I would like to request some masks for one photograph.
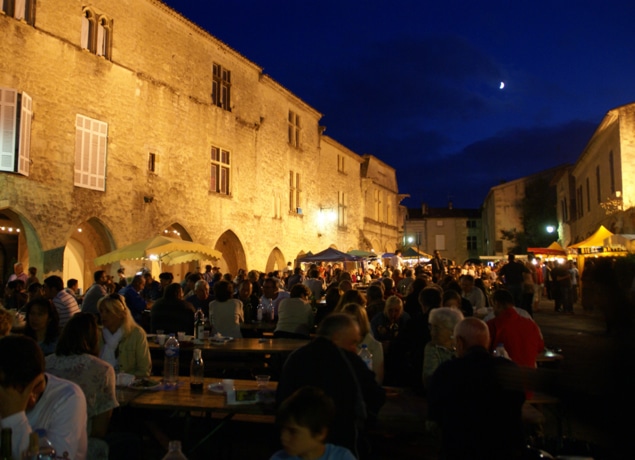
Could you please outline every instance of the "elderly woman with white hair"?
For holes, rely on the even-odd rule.
[[[429,314],[429,324],[431,339],[426,345],[424,350],[423,373],[423,382],[425,387],[428,387],[431,377],[440,364],[451,359],[455,356],[455,348],[454,327],[464,318],[462,312],[456,308],[444,307],[440,307],[431,310]]]

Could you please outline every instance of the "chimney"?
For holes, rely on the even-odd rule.
[[[422,203],[421,206],[421,211],[424,216],[428,214],[428,207],[426,203]]]
[[[448,209],[452,210],[453,208],[453,204],[451,200],[448,203]]]

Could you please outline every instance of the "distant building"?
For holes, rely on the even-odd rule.
[[[409,208],[405,217],[402,244],[406,246],[412,246],[432,255],[435,250],[439,250],[442,257],[453,261],[457,264],[461,264],[469,258],[477,258],[483,251],[481,210],[477,209],[464,209],[454,208],[450,201],[447,208],[430,208],[423,204],[421,208]]]
[[[371,155],[360,156],[324,134],[320,121],[322,114],[263,73],[263,69],[157,0],[107,0],[83,3],[54,0],[3,1],[0,18],[0,221],[6,223],[0,231],[0,279],[6,280],[16,259],[46,275],[56,273],[65,279],[76,278],[84,290],[91,284],[95,257],[161,233],[214,247],[224,255],[216,265],[235,274],[239,268],[271,271],[309,251],[316,252],[332,246],[344,251],[359,249],[393,252],[398,243],[401,211],[395,169]],[[162,268],[174,272],[177,280],[197,264]],[[125,262],[133,273],[145,262]],[[105,267],[113,274],[117,267]]]
[[[503,237],[503,232],[525,232],[522,213],[522,203],[526,196],[526,189],[529,184],[537,180],[545,181],[550,188],[554,188],[553,178],[558,177],[565,170],[566,166],[559,166],[528,176],[500,184],[491,188],[483,203],[482,212],[483,238],[483,255],[505,257],[517,243]],[[553,210],[556,206],[555,193],[552,193],[550,201],[544,203],[544,207],[549,207]],[[549,223],[555,226],[556,222],[545,222],[545,228]],[[554,241],[557,236],[554,232]]]
[[[576,162],[567,172],[559,177],[557,184],[559,235],[561,243],[565,246],[582,241],[592,234],[602,225],[614,233],[635,234],[635,102],[608,111]]]

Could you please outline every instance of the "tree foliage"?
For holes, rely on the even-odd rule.
[[[552,243],[555,238],[553,234],[549,234],[546,230],[547,225],[555,225],[557,221],[556,204],[557,197],[555,187],[550,186],[551,176],[538,176],[525,184],[525,198],[516,201],[515,205],[521,217],[522,229],[501,230],[502,238],[515,244],[510,251],[519,254],[527,253],[527,247],[545,247]]]

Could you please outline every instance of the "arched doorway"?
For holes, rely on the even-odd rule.
[[[273,271],[278,270],[282,271],[286,266],[286,262],[282,253],[279,248],[275,247],[271,252],[268,258],[265,269],[266,273],[269,273]]]
[[[93,284],[93,274],[96,269],[94,262],[95,257],[115,249],[112,236],[109,230],[100,219],[93,217],[78,225],[73,232],[67,242],[64,250],[63,263],[63,272],[62,277],[65,281],[72,278],[78,280],[79,285],[83,293]]]
[[[29,266],[33,266],[37,268],[40,281],[43,273],[43,255],[42,246],[35,230],[27,218],[9,208],[0,209],[0,294],[3,294],[3,290],[8,278],[13,272],[13,265],[18,261],[22,262],[26,271]]]
[[[239,239],[233,231],[227,230],[219,237],[214,247],[217,250],[222,253],[222,259],[218,263],[220,268],[223,273],[230,273],[236,276],[239,268],[248,269],[246,261],[246,258],[243,246]]]

